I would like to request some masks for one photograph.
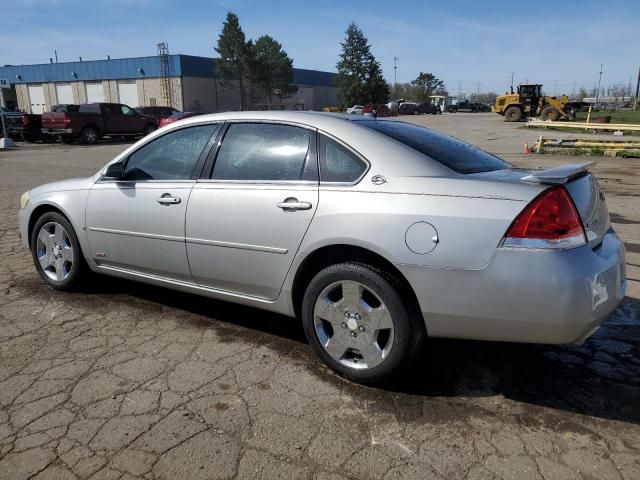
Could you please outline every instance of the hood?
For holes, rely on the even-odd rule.
[[[57,192],[74,190],[73,191],[90,189],[94,182],[93,177],[85,177],[83,178],[75,178],[44,184],[30,190],[30,197],[34,198],[40,195]]]

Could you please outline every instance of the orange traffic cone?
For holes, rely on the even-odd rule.
[[[529,154],[530,152],[529,145],[528,147],[528,142],[525,140],[523,151],[524,154]]]

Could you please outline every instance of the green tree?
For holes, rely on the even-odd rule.
[[[341,43],[342,51],[337,67],[338,73],[337,79],[338,93],[342,108],[355,104],[376,103],[386,102],[389,94],[389,87],[382,75],[380,65],[373,55],[367,39],[356,24],[352,22],[347,29],[345,41]]]
[[[252,60],[251,57],[252,46],[246,42],[245,37],[239,23],[238,16],[229,11],[218,39],[218,44],[215,50],[221,56],[217,63],[218,71],[221,78],[228,81],[232,80],[238,82],[240,93],[240,110],[246,110],[246,81],[251,75]]]
[[[274,94],[281,98],[285,97],[297,91],[297,87],[293,83],[293,61],[283,49],[281,44],[268,35],[263,35],[256,40],[252,47],[253,52],[252,56],[253,66],[253,81],[262,91],[270,104]]]
[[[439,94],[446,94],[446,90],[444,82],[431,73],[420,72],[417,78],[410,83],[419,88],[418,93],[419,97],[417,100],[422,102],[426,102],[432,94],[436,93]]]

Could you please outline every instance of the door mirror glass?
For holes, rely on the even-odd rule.
[[[115,163],[111,164],[107,167],[105,174],[103,178],[108,179],[118,180],[123,178],[124,174],[124,170],[123,165],[120,161]]]

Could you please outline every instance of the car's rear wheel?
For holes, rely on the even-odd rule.
[[[47,212],[37,220],[31,234],[31,249],[34,263],[39,274],[44,281],[53,288],[60,290],[72,290],[86,274],[87,267],[81,252],[77,236],[70,222],[62,215],[56,212]]]
[[[411,361],[420,348],[423,332],[422,320],[411,307],[411,303],[400,295],[400,284],[395,278],[382,270],[358,263],[342,263],[327,267],[316,275],[309,284],[303,301],[302,318],[307,338],[321,359],[332,369],[351,380],[364,383],[380,383],[391,379],[392,375]]]
[[[99,139],[99,134],[98,130],[94,127],[86,127],[82,130],[81,137],[81,142],[85,144],[96,144]]]

